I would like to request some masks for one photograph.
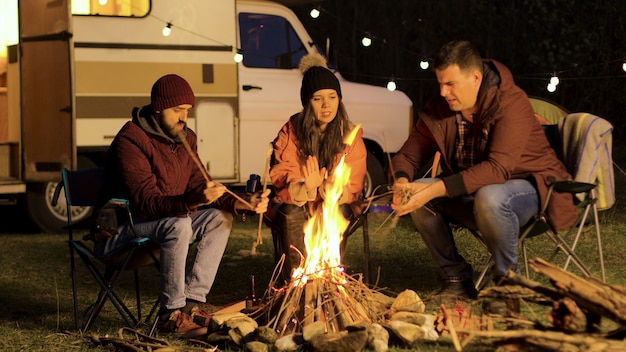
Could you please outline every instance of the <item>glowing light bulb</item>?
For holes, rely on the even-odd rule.
[[[310,11],[310,14],[311,18],[316,19],[320,16],[320,12],[319,10],[315,8]]]
[[[426,60],[422,60],[419,65],[422,70],[425,70],[429,68],[429,62]]]
[[[551,83],[550,82],[547,86],[547,91],[551,93],[552,93],[556,91],[556,85],[555,85]]]
[[[237,52],[234,56],[234,61],[238,63],[242,62],[244,57],[242,56],[244,55],[239,52]]]
[[[622,66],[623,71],[625,71],[626,73],[626,62],[624,62]]]
[[[555,75],[550,78],[550,84],[555,85],[553,86],[557,86],[560,82],[559,78]]]
[[[162,29],[162,35],[166,37],[170,36],[172,31],[171,26],[172,28],[172,24],[168,22],[166,26]]]
[[[103,6],[107,4],[108,2],[108,0],[99,0],[99,5]]]
[[[372,39],[367,36],[364,36],[361,42],[364,47],[369,47],[372,43]]]
[[[395,82],[392,80],[390,80],[387,84],[387,88],[388,90],[393,92],[394,91],[395,91],[397,87]]]

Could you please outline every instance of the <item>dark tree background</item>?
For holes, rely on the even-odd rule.
[[[622,118],[626,109],[626,73],[621,68],[626,59],[626,41],[622,36],[626,34],[626,0],[574,1],[552,0],[330,0],[292,7],[320,46],[325,49],[330,41],[329,59],[348,80],[384,86],[389,78],[394,77],[398,87],[412,99],[416,111],[438,91],[433,71],[419,69],[419,60],[433,56],[440,46],[451,40],[462,39],[472,41],[482,52],[484,57],[496,59],[510,68],[518,85],[530,95],[548,99],[561,105],[571,112],[588,112],[604,117],[614,124],[616,138],[626,138],[626,121]],[[554,93],[549,93],[545,87],[554,72],[561,81]],[[361,37],[368,32],[374,40],[368,48],[361,46]],[[308,12],[317,5],[322,10],[319,19],[311,19]]]

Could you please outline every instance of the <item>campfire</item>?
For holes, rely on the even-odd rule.
[[[301,258],[299,266],[293,270],[290,282],[278,289],[272,286],[268,291],[267,303],[263,312],[267,325],[282,335],[300,331],[306,326],[314,322],[324,322],[326,331],[343,331],[348,326],[357,322],[379,322],[384,320],[384,316],[377,307],[375,293],[364,284],[360,276],[354,277],[346,274],[342,265],[340,248],[343,234],[349,224],[339,210],[338,204],[343,191],[350,179],[350,169],[345,163],[345,156],[342,157],[327,181],[325,187],[325,197],[323,203],[316,207],[312,207],[311,216],[304,228],[305,253],[299,253]],[[344,143],[350,145],[354,139],[358,130],[358,126],[345,138]],[[298,251],[292,246],[292,250]]]

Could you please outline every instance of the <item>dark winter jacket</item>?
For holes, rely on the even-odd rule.
[[[450,197],[473,194],[484,185],[503,183],[511,179],[527,178],[537,187],[541,204],[546,200],[550,176],[560,179],[571,178],[551,147],[541,126],[534,116],[533,110],[525,92],[515,85],[511,72],[501,63],[491,60],[484,60],[483,79],[477,101],[477,110],[474,117],[475,156],[479,159],[475,165],[465,170],[455,173],[452,168],[457,133],[456,112],[452,111],[443,97],[438,97],[429,102],[423,111],[419,112],[419,119],[409,137],[393,160],[393,169],[396,177],[406,177],[411,181],[418,171],[429,162],[438,150],[441,154],[442,177]],[[547,212],[548,220],[553,227],[559,230],[571,225],[576,220],[577,210],[570,194],[556,194],[551,197]]]
[[[206,187],[206,180],[182,143],[167,136],[160,128],[149,105],[134,111],[133,118],[122,127],[109,148],[105,170],[105,182],[103,199],[116,198],[128,199],[134,217],[153,219],[174,216],[184,216],[195,209],[190,208],[188,199],[190,194],[200,192]],[[211,205],[233,212],[236,199],[227,193]],[[191,130],[186,129],[186,138],[192,150],[197,151],[197,135]]]

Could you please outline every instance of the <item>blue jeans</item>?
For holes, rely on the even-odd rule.
[[[164,309],[177,309],[185,306],[187,298],[204,303],[214,282],[220,262],[226,247],[234,219],[230,213],[214,208],[201,209],[187,217],[170,217],[149,221],[135,221],[135,230],[138,237],[148,237],[160,245],[161,305]],[[119,234],[96,248],[96,254],[105,254],[129,243],[135,235],[130,229],[129,224],[123,224],[118,229]],[[194,250],[189,251],[193,243],[198,243]],[[189,254],[190,260],[190,268],[186,267]]]
[[[517,245],[521,227],[528,223],[539,210],[539,201],[537,191],[529,181],[522,179],[514,179],[501,184],[495,184],[482,187],[474,195],[454,198],[435,198],[424,207],[410,213],[413,222],[429,250],[433,259],[439,268],[444,280],[451,281],[461,281],[474,278],[471,265],[458,253],[450,223],[480,232],[495,263],[493,274],[495,278],[505,275],[509,268],[519,273]],[[436,179],[420,179],[414,182],[432,183]]]

